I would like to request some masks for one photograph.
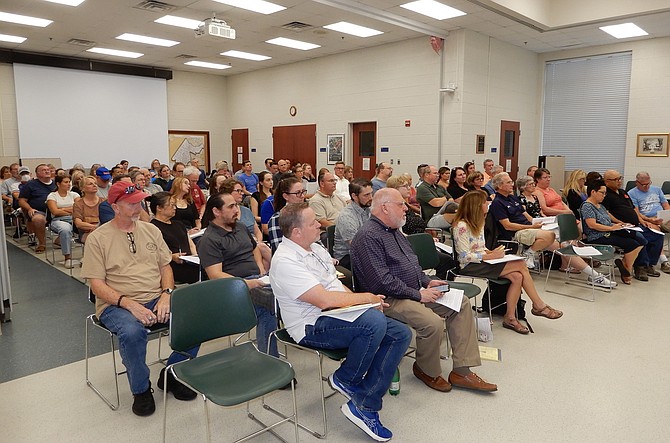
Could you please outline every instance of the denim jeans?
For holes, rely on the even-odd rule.
[[[132,394],[136,395],[145,392],[150,386],[149,376],[150,372],[146,362],[146,353],[148,338],[148,330],[128,310],[111,305],[107,307],[100,316],[100,321],[111,331],[117,335],[119,343],[119,350],[123,363],[126,368]],[[173,352],[168,359],[167,366],[187,359],[184,355]],[[143,305],[152,311],[159,299],[157,298]],[[199,345],[186,351],[191,357],[195,357],[199,349]]]
[[[71,254],[71,243],[73,231],[72,220],[72,216],[63,216],[59,217],[53,218],[50,225],[50,229],[60,237],[60,242],[62,254],[66,256]]]
[[[644,246],[638,255],[634,263],[634,266],[652,266],[656,265],[663,249],[664,241],[664,236],[655,233],[646,227],[642,227],[643,231],[642,233],[636,231],[636,235],[638,239]]]
[[[335,374],[336,378],[354,391],[352,400],[359,409],[370,411],[379,411],[382,407],[382,398],[389,387],[394,373],[410,343],[412,334],[407,326],[393,319],[386,317],[380,310],[368,309],[353,322],[349,322],[326,316],[319,317],[314,325],[306,325],[306,335],[299,344],[314,348],[337,349],[348,348],[347,357]]]
[[[277,342],[273,339],[270,343],[270,348],[268,348],[269,337],[271,333],[277,329],[277,320],[276,316],[266,309],[262,307],[254,305],[255,312],[257,317],[257,325],[256,329],[257,345],[258,349],[263,353],[267,353],[272,356],[278,357]]]

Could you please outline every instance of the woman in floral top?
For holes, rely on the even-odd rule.
[[[488,250],[485,245],[484,234],[484,226],[485,216],[488,210],[488,203],[486,199],[486,193],[482,191],[470,191],[464,195],[459,206],[454,223],[455,252],[461,265],[461,269],[463,274],[489,278],[504,278],[510,280],[506,298],[506,312],[503,319],[503,327],[521,334],[528,334],[529,330],[518,322],[515,311],[522,287],[531,299],[533,307],[530,312],[534,315],[554,319],[559,318],[564,314],[560,311],[552,308],[541,299],[534,285],[533,281],[523,260],[517,260],[495,264],[484,263],[483,260],[499,259],[505,255],[504,245],[492,250]]]
[[[536,218],[543,216],[539,202],[536,196],[533,194],[536,189],[536,184],[533,178],[529,176],[522,176],[517,179],[516,183],[516,187],[519,194],[519,198],[522,204],[526,209],[526,211],[531,217]]]

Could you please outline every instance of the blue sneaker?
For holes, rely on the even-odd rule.
[[[377,441],[385,442],[391,439],[393,435],[391,431],[382,425],[377,412],[368,412],[362,411],[355,406],[351,400],[349,402],[342,405],[341,410],[348,419],[372,438]]]
[[[333,372],[328,378],[328,382],[331,388],[337,391],[344,396],[347,400],[351,400],[352,396],[354,395],[354,391],[349,387],[348,387],[343,384],[337,379]]]

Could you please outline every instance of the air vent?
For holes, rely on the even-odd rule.
[[[281,28],[298,32],[298,31],[302,31],[313,28],[313,26],[308,24],[296,21],[294,21],[281,26]]]
[[[197,58],[197,56],[188,54],[181,54],[175,57],[178,59],[193,59]]]
[[[92,41],[81,39],[72,38],[66,43],[70,44],[85,47],[94,47],[97,43]]]
[[[144,0],[134,7],[134,8],[160,13],[165,13],[177,9],[177,6],[172,5],[158,1],[154,0]]]

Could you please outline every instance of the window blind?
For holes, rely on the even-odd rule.
[[[543,155],[561,155],[565,157],[566,170],[582,169],[588,172],[592,170],[602,172],[609,168],[623,171],[625,155],[632,56],[631,52],[627,52],[548,62],[545,69],[542,140],[541,151]]]

